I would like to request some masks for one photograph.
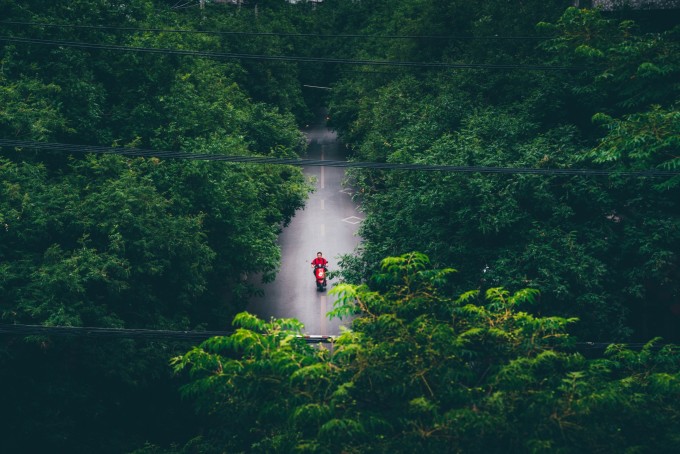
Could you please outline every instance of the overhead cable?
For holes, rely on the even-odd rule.
[[[450,69],[473,69],[506,70],[553,71],[571,71],[588,69],[584,67],[539,65],[498,64],[481,64],[430,62],[396,61],[390,60],[360,60],[278,55],[265,55],[196,51],[162,48],[137,47],[81,42],[39,39],[4,36],[0,36],[0,41],[30,44],[37,44],[53,46],[133,52],[173,55],[193,56],[220,59],[238,59],[272,61],[283,61],[342,64],[353,65],[387,66]]]
[[[72,336],[106,338],[156,339],[160,338],[169,339],[199,341],[214,337],[228,336],[234,332],[222,331],[189,331],[167,330],[136,329],[90,327],[54,326],[14,324],[0,324],[0,335],[29,336]],[[332,336],[318,335],[298,335],[308,343],[328,343],[333,341]]]
[[[234,332],[224,331],[191,331],[113,328],[91,327],[54,326],[15,324],[0,324],[0,335],[20,336],[24,337],[29,336],[77,337],[100,338],[152,339],[165,339],[195,341],[199,341],[215,337],[231,336]],[[575,347],[583,349],[605,349],[615,344],[629,349],[642,349],[649,343],[637,342],[630,343],[618,342],[599,342],[574,342]],[[328,335],[301,334],[296,336],[309,344],[330,343],[335,342],[335,337]],[[665,347],[676,347],[675,344],[653,344],[652,348],[657,349]]]
[[[61,152],[107,154],[123,155],[121,156],[206,161],[215,161],[235,163],[285,165],[298,166],[359,168],[385,170],[433,171],[457,173],[558,175],[573,176],[615,176],[638,177],[652,177],[657,178],[679,176],[680,171],[664,171],[652,169],[641,171],[624,171],[609,169],[537,168],[492,167],[488,166],[461,166],[430,164],[406,163],[389,163],[350,161],[302,159],[296,158],[279,158],[248,156],[236,156],[221,154],[213,154],[172,151],[146,150],[135,148],[95,146],[0,139],[0,147],[9,147]]]
[[[277,32],[220,31],[143,28],[97,25],[61,24],[17,21],[1,21],[0,25],[24,25],[59,28],[67,28],[103,30],[114,30],[130,32],[141,32],[191,34],[228,35],[259,36],[288,37],[307,37],[323,39],[329,38],[366,39],[429,39],[452,40],[540,40],[551,39],[551,36],[518,36],[496,35],[479,36],[465,35],[392,35],[342,34],[287,33]]]
[[[586,341],[582,342],[575,342],[575,344],[578,348],[588,350],[603,350],[612,346],[620,346],[629,349],[635,349],[639,350],[649,346],[654,350],[658,350],[662,348],[669,347],[678,348],[677,344],[669,344],[655,343],[651,344],[644,342],[635,342],[631,343],[619,342],[601,342]]]

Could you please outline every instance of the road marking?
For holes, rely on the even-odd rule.
[[[361,222],[363,219],[356,216],[351,216],[341,220],[344,222],[348,222],[347,223],[355,225]]]
[[[326,315],[327,311],[327,297],[324,293],[320,299],[320,318],[319,329],[321,333],[326,333],[327,331],[326,323],[327,319]]]
[[[325,187],[325,167],[321,165],[320,176],[320,186],[323,190]],[[322,145],[321,150],[321,159],[323,162],[324,158],[324,155],[325,145]]]
[[[325,210],[325,199],[321,199],[321,210]]]

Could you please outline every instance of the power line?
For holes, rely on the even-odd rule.
[[[220,154],[212,154],[171,151],[148,150],[133,148],[94,146],[0,139],[0,147],[10,147],[62,152],[108,154],[112,154],[130,157],[151,157],[169,159],[228,162],[235,163],[304,166],[357,168],[385,170],[434,171],[457,173],[557,175],[572,176],[615,176],[638,177],[671,177],[680,175],[680,171],[662,171],[658,170],[632,171],[622,171],[606,169],[515,168],[507,167],[465,166],[395,163],[361,162],[329,160],[319,160],[292,158],[278,158],[247,156],[235,156]]]
[[[104,338],[149,339],[168,339],[194,341],[199,341],[214,337],[230,336],[234,332],[224,331],[190,331],[168,330],[135,329],[91,327],[51,326],[16,324],[0,324],[0,335],[21,336],[40,336]],[[574,342],[575,346],[585,349],[604,349],[612,345],[620,345],[626,348],[641,349],[648,343],[638,342],[629,343],[617,342],[599,342]],[[306,334],[297,336],[309,344],[334,343],[335,337],[328,335],[315,335]],[[656,349],[668,346],[675,346],[675,344],[659,344],[652,347]]]
[[[173,10],[180,9],[184,9],[196,7],[200,7],[200,2],[196,1],[193,3],[191,3],[191,0],[187,0],[187,1],[181,4],[178,4],[181,2],[174,3],[176,4],[171,7]]]
[[[17,21],[2,21],[0,25],[25,25],[58,28],[69,28],[97,30],[113,30],[137,32],[192,34],[229,35],[258,36],[289,37],[307,37],[324,39],[329,38],[358,39],[429,39],[452,40],[542,40],[554,38],[550,36],[518,36],[496,35],[481,36],[463,35],[379,35],[353,34],[325,34],[303,33],[263,32],[229,31],[192,30],[170,29],[124,27],[119,26],[63,24]]]
[[[602,350],[607,348],[613,345],[621,346],[625,348],[632,349],[641,349],[647,346],[649,343],[641,342],[626,343],[624,342],[601,342],[585,341],[583,342],[574,342],[575,346],[587,350]],[[670,346],[677,347],[676,344],[667,344],[655,343],[650,347],[655,350]]]
[[[265,55],[195,51],[161,48],[137,47],[81,42],[0,36],[0,41],[30,44],[38,44],[54,46],[134,52],[159,54],[193,56],[221,59],[240,59],[270,61],[284,61],[357,65],[411,67],[447,69],[474,69],[507,70],[554,71],[566,71],[585,70],[585,67],[537,65],[499,64],[478,64],[456,63],[399,61],[381,60],[360,60],[274,55]]]
[[[104,338],[121,338],[152,339],[163,338],[168,339],[197,341],[215,337],[232,335],[234,332],[222,331],[188,331],[166,330],[135,329],[88,327],[50,326],[14,324],[0,324],[0,335],[29,336],[72,336]],[[333,342],[332,336],[322,335],[298,335],[308,343],[329,343]]]
[[[314,85],[303,84],[302,86],[304,87],[320,89],[327,90],[331,90],[331,87],[320,86]]]

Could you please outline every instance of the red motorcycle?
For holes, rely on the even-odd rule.
[[[325,291],[327,284],[327,268],[324,266],[318,265],[314,267],[314,273],[317,289],[317,291]]]

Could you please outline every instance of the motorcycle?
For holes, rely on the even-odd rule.
[[[325,291],[327,284],[327,277],[326,279],[327,272],[327,268],[320,265],[314,266],[314,274],[316,283],[317,291]]]

